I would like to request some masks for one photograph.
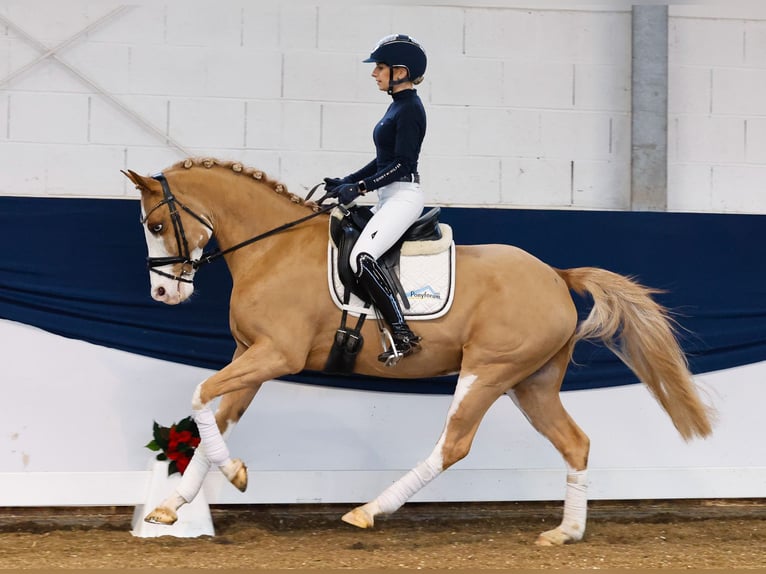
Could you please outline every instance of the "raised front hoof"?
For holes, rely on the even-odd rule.
[[[247,468],[243,461],[239,459],[233,459],[233,472],[229,475],[226,476],[236,488],[242,492],[246,491],[248,484],[248,479]]]
[[[345,514],[342,518],[343,521],[354,526],[361,528],[372,528],[374,525],[374,517],[362,506],[354,509]]]
[[[177,521],[177,515],[175,511],[169,508],[161,507],[157,507],[144,518],[145,522],[153,524],[172,525]]]
[[[559,526],[555,529],[547,531],[539,535],[535,543],[539,546],[557,546],[577,542],[581,540],[582,536],[576,537],[566,533]]]

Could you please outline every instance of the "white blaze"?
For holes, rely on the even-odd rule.
[[[190,297],[194,290],[193,281],[195,270],[190,270],[189,274],[184,276],[189,282],[179,281],[150,271],[150,281],[151,295],[153,299],[168,304],[177,304],[184,301]],[[146,225],[143,226],[147,248],[148,256],[154,258],[178,256],[178,253],[172,253],[168,251],[162,238],[151,233]],[[156,267],[156,269],[172,276],[177,275],[172,264]],[[190,257],[194,260],[202,256],[203,248],[196,248],[191,251]],[[142,216],[145,216],[142,207]],[[207,233],[209,239],[210,233]]]

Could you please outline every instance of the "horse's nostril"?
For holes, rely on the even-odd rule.
[[[161,297],[165,295],[166,292],[164,287],[158,287],[157,290],[157,296]]]

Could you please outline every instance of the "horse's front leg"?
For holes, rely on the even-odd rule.
[[[176,489],[143,519],[147,522],[170,525],[177,521],[177,512],[183,505],[191,502],[198,495],[211,464],[205,453],[204,446],[200,445],[195,451],[193,456]],[[229,436],[234,427],[246,410],[260,387],[260,385],[253,388],[244,389],[224,396],[216,412],[216,422],[223,435]]]
[[[285,355],[277,349],[268,341],[251,347],[226,367],[203,382],[196,388],[192,400],[192,415],[198,427],[202,446],[209,464],[218,467],[232,484],[243,492],[247,485],[247,470],[243,462],[237,459],[232,460],[216,419],[209,405],[216,398],[235,391],[259,388],[263,382],[301,369],[302,365],[291,364]]]

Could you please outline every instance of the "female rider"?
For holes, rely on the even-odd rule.
[[[395,349],[389,349],[377,358],[388,365],[392,358],[411,354],[419,349],[420,337],[411,331],[405,320],[394,289],[376,261],[398,241],[411,224],[420,216],[424,206],[424,198],[419,186],[418,159],[426,128],[425,110],[414,86],[422,82],[427,62],[425,51],[419,43],[410,36],[399,34],[383,38],[364,62],[376,63],[372,73],[380,90],[387,92],[394,99],[372,132],[377,154],[375,159],[357,171],[342,178],[325,178],[326,191],[339,198],[340,203],[349,204],[359,196],[371,191],[378,191],[378,202],[372,209],[374,215],[368,222],[350,255],[350,264],[360,288],[389,324]]]

